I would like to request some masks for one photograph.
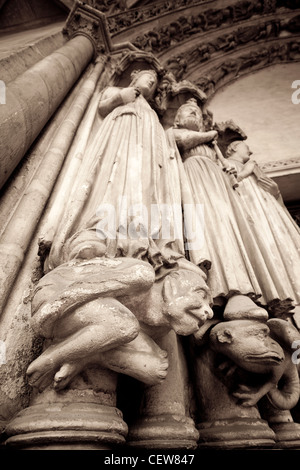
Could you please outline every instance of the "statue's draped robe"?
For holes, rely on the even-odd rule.
[[[166,136],[156,113],[141,94],[133,103],[119,106],[106,116],[93,136],[93,142],[89,146],[88,154],[84,156],[85,165],[82,176],[80,172],[74,184],[73,199],[65,202],[66,208],[56,232],[47,263],[49,270],[73,258],[80,258],[128,256],[149,261],[157,273],[161,268],[174,266],[178,258],[184,259],[184,250],[182,232],[180,180],[177,160],[172,155],[168,146]],[[104,92],[103,99],[113,96],[119,92],[118,88],[110,87]],[[138,224],[138,215],[143,213],[143,217]]]
[[[269,193],[259,187],[253,175],[240,182],[237,190],[233,190],[229,177],[222,170],[214,151],[209,145],[200,145],[182,154],[186,182],[190,189],[194,204],[203,204],[204,214],[204,242],[201,250],[189,250],[188,255],[191,261],[201,267],[208,268],[208,284],[216,303],[223,298],[227,298],[235,293],[248,295],[262,304],[268,306],[275,315],[279,315],[300,303],[300,236],[299,229],[286,209]],[[239,163],[231,161],[240,171]],[[175,146],[174,136],[169,141]],[[172,135],[171,129],[167,132]]]
[[[182,223],[180,171],[184,171],[168,143],[165,132],[156,113],[141,94],[134,102],[116,107],[99,123],[98,129],[92,129],[91,137],[68,200],[63,201],[65,207],[57,226],[50,251],[45,263],[45,275],[38,284],[35,294],[35,329],[47,337],[55,330],[60,335],[60,320],[81,305],[100,298],[100,312],[104,308],[100,297],[112,297],[118,299],[121,295],[126,296],[126,305],[130,304],[130,297],[140,296],[151,287],[155,281],[160,281],[173,270],[185,269],[199,274],[199,285],[203,286],[202,279],[206,277],[199,268],[185,258]],[[118,88],[109,88],[102,95],[103,100],[120,92]],[[153,322],[150,309],[143,317],[143,323]],[[127,258],[123,268],[119,258]],[[146,262],[148,270],[143,267],[141,261]],[[120,329],[125,328],[120,319]],[[137,218],[144,211],[143,218]],[[112,262],[116,262],[117,270]]]
[[[233,189],[226,186],[226,176],[218,163],[215,152],[209,145],[203,144],[184,152],[183,163],[188,183],[190,187],[194,203],[203,206],[204,216],[203,233],[203,245],[201,249],[189,250],[189,257],[192,262],[204,268],[208,268],[208,284],[211,290],[212,297],[218,302],[223,298],[227,298],[234,294],[244,294],[256,299],[261,295],[259,283],[249,257],[237,223],[234,208],[229,193]]]
[[[237,210],[237,218],[240,223],[242,237],[247,248],[247,232],[251,231],[256,242],[255,250],[248,250],[249,255],[262,291],[265,301],[276,315],[292,306],[300,305],[300,230],[285,207],[277,201],[274,196],[259,186],[256,176],[252,174],[239,183],[239,194],[231,193],[234,206]],[[235,166],[239,173],[242,168],[242,163],[230,159],[231,164]],[[242,211],[244,215],[244,225],[238,214]],[[246,222],[249,230],[242,229]],[[239,206],[242,210],[238,212]]]

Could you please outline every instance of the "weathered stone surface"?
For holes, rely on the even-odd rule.
[[[169,2],[131,2],[132,8],[123,2],[104,2],[101,12],[78,1],[66,24],[70,40],[58,52],[52,41],[20,54],[21,64],[12,71],[10,87],[15,93],[10,103],[15,114],[8,123],[6,142],[21,158],[48,118],[49,128],[30,156],[36,160],[27,173],[25,160],[2,202],[10,204],[2,213],[1,254],[3,316],[0,323],[0,358],[6,348],[6,363],[0,364],[1,419],[8,449],[117,449],[121,446],[155,449],[194,449],[299,448],[299,375],[295,359],[300,341],[298,316],[291,310],[299,301],[299,284],[297,268],[299,233],[287,214],[276,183],[264,175],[251,160],[244,162],[246,144],[232,145],[233,157],[221,153],[212,114],[206,107],[201,130],[194,121],[199,107],[223,85],[274,63],[298,62],[299,5],[265,0],[250,2],[200,2],[173,0]],[[204,206],[205,224],[189,232],[184,204]],[[164,132],[172,123],[178,107],[192,98],[180,114],[190,123],[187,127],[177,118],[173,132]],[[171,216],[163,211],[152,226],[153,207],[172,206],[180,209]],[[124,218],[115,225],[104,215],[103,204],[111,207]],[[102,63],[91,64],[85,76],[86,64],[102,50],[106,52],[105,71]],[[73,90],[55,118],[50,117],[68,90]],[[123,53],[134,48],[129,40],[143,49],[132,54]],[[126,198],[131,210],[119,205],[121,196]],[[165,221],[172,233],[163,237]],[[202,242],[194,249],[190,241]],[[279,212],[285,222],[277,222]]]

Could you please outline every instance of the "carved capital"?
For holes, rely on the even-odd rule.
[[[108,53],[111,49],[111,43],[105,14],[94,8],[77,0],[67,19],[66,23],[62,32],[67,35],[70,39],[78,35],[86,36],[92,43],[95,51],[95,55],[102,53]]]

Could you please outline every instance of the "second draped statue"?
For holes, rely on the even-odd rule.
[[[262,309],[251,304],[250,299],[267,308],[272,315],[288,317],[292,309],[300,304],[299,265],[299,250],[300,236],[299,229],[282,203],[276,183],[262,173],[257,164],[249,160],[251,153],[246,143],[241,141],[234,141],[229,145],[227,159],[222,156],[216,144],[217,131],[204,131],[202,111],[193,97],[178,109],[173,128],[168,130],[170,141],[178,147],[183,161],[187,180],[195,204],[204,205],[203,245],[199,250],[189,249],[189,258],[196,264],[208,271],[208,282],[215,305],[224,305],[227,300],[239,295],[238,310],[234,313],[250,318],[256,316],[267,319],[267,315]],[[233,189],[229,176],[226,172],[237,174],[238,190]]]

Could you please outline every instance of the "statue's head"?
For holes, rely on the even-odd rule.
[[[238,140],[231,142],[226,151],[226,158],[234,157],[235,156],[239,156],[243,162],[244,163],[245,163],[249,160],[252,153],[245,141],[241,140]]]
[[[131,74],[131,81],[130,86],[133,86],[139,89],[142,95],[146,98],[152,98],[156,89],[158,83],[158,79],[157,74],[153,69],[146,69],[144,70],[134,70]]]
[[[174,122],[174,127],[179,128],[183,128],[191,130],[198,131],[202,130],[203,126],[203,117],[202,112],[200,108],[197,103],[197,100],[194,98],[190,98],[187,102],[180,106],[176,114]]]

